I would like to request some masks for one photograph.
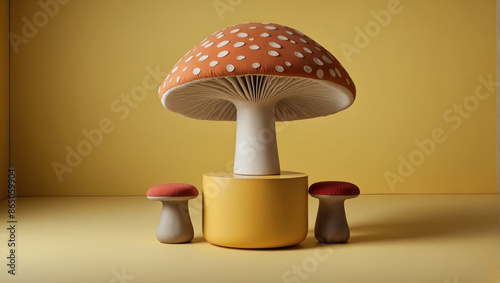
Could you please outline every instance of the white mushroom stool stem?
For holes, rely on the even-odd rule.
[[[240,102],[236,104],[237,112],[237,124],[236,137],[235,158],[234,173],[245,175],[271,175],[280,174],[280,169],[275,130],[275,122],[274,103]]]
[[[194,236],[194,232],[188,209],[188,200],[194,197],[172,197],[167,200],[162,200],[162,209],[160,221],[156,233],[157,240],[163,243],[181,243],[190,242]]]

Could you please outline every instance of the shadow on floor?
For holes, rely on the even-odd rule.
[[[422,239],[429,239],[435,237],[447,237],[451,236],[458,237],[469,237],[490,232],[499,231],[499,215],[498,206],[490,206],[472,205],[460,206],[460,202],[443,206],[438,201],[427,205],[414,207],[403,207],[396,205],[391,208],[383,208],[384,213],[375,213],[369,216],[357,217],[357,221],[349,221],[351,233],[351,237],[347,243],[333,244],[326,244],[327,246],[338,247],[373,242],[389,242]],[[303,242],[293,246],[271,249],[257,249],[261,251],[286,251],[304,249],[311,249],[326,246],[317,242],[314,236],[314,231],[312,228]],[[203,237],[193,238],[193,243],[207,242]]]
[[[431,205],[418,208],[408,208],[395,210],[390,214],[374,216],[351,224],[351,239],[348,241],[353,244],[365,242],[399,241],[404,240],[426,239],[436,237],[462,236],[467,237],[497,231],[499,230],[499,214],[498,207],[492,206],[468,205],[464,206],[460,206],[460,202],[454,205],[441,206],[438,202]]]

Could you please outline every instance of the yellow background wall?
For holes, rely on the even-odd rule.
[[[5,189],[5,184],[7,184],[7,178],[8,174],[7,171],[9,167],[9,150],[8,146],[9,140],[9,127],[8,123],[9,119],[9,108],[8,104],[9,94],[9,45],[7,37],[3,36],[0,40],[0,116],[0,163],[1,161],[0,170],[0,184],[3,184]],[[9,30],[9,8],[8,1],[0,1],[0,34],[7,35]],[[7,198],[7,190],[3,189],[0,192],[0,199]]]
[[[278,145],[282,169],[308,173],[310,183],[322,180],[347,180],[358,184],[363,193],[496,193],[496,90],[489,81],[496,79],[495,1],[445,0],[302,1],[224,0],[204,1],[62,0],[49,2],[52,6],[42,7],[35,0],[11,1],[11,32],[18,36],[11,44],[11,73],[12,166],[16,167],[20,195],[141,195],[152,185],[168,182],[189,182],[201,188],[202,172],[230,170],[234,152],[235,123],[192,120],[163,109],[156,92],[159,83],[174,64],[190,49],[208,35],[227,26],[248,21],[263,21],[283,24],[300,30],[327,48],[343,63],[357,86],[358,96],[352,108],[328,117],[278,124]]]

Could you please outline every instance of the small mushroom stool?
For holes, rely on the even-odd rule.
[[[188,209],[188,200],[198,196],[198,190],[193,185],[180,183],[171,183],[167,184],[162,184],[151,187],[147,192],[147,198],[151,200],[162,201],[162,210],[160,222],[156,234],[158,241],[165,243],[181,243],[190,242],[194,236],[194,232]]]
[[[360,193],[359,187],[351,183],[339,181],[325,181],[315,183],[310,186],[309,191],[310,195],[319,199],[319,205],[315,228],[315,238],[322,243],[343,243],[348,241],[350,234],[345,212],[344,203],[346,199],[357,197]]]

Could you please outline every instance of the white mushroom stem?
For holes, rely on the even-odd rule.
[[[194,232],[188,209],[188,200],[194,197],[169,197],[168,199],[164,198],[162,200],[162,210],[160,222],[156,234],[158,241],[165,243],[182,243],[191,241],[194,236]]]
[[[236,141],[234,167],[234,173],[245,175],[271,175],[280,174],[280,169],[275,129],[275,122],[274,103],[250,102],[241,102],[236,104],[237,112],[237,118]]]
[[[341,196],[319,195],[312,195],[319,199],[319,205],[315,228],[315,237],[319,242],[326,243],[340,243],[347,242],[350,237],[350,232],[345,212],[344,203],[345,199],[351,198],[356,196]]]

